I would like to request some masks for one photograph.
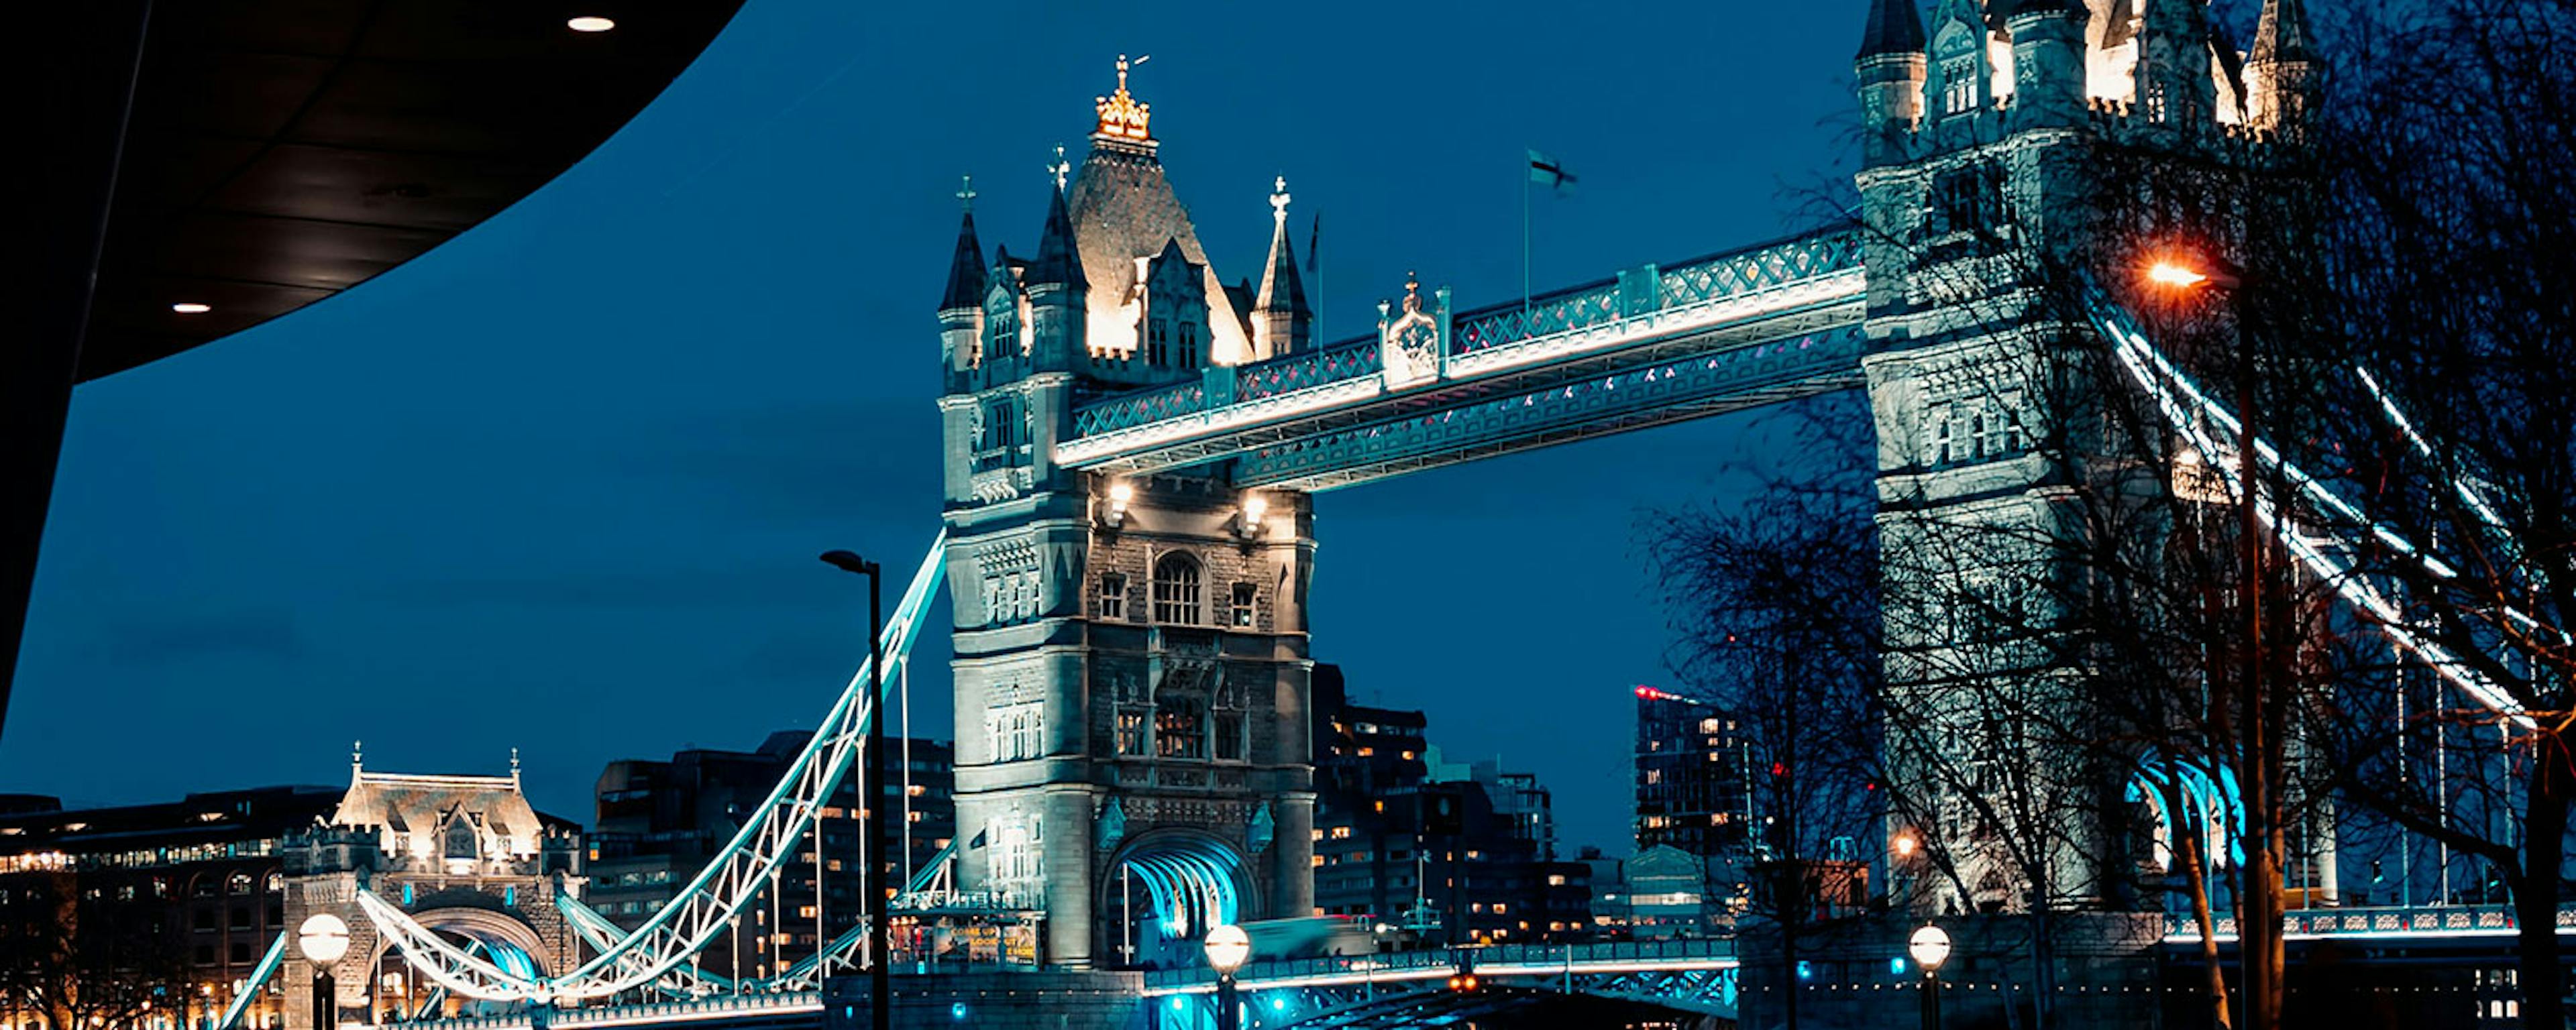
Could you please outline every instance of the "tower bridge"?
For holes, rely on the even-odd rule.
[[[1160,161],[1149,107],[1130,91],[1124,59],[1080,165],[1059,159],[1034,256],[986,251],[968,207],[939,302],[943,491],[940,530],[880,639],[886,662],[904,662],[932,603],[947,594],[953,631],[958,842],[906,910],[1006,925],[1028,942],[1031,977],[1098,975],[1085,990],[1199,1012],[1211,987],[1203,973],[1125,971],[1148,957],[1185,955],[1210,926],[1313,911],[1309,592],[1316,565],[1316,496],[1412,471],[1849,389],[1866,389],[1876,424],[1882,496],[1988,524],[2032,523],[2044,508],[2045,469],[2030,459],[2047,412],[2033,384],[2008,382],[2040,313],[2013,283],[1978,278],[1993,239],[2056,254],[2083,244],[2077,220],[2047,217],[2082,202],[2088,139],[2176,149],[2251,148],[2298,113],[2312,68],[2280,39],[2304,34],[2297,3],[2268,0],[2254,64],[2215,54],[2194,0],[2023,4],[1997,15],[1978,0],[1941,0],[1929,33],[1910,0],[1870,0],[1859,69],[1865,123],[1862,224],[1615,274],[1522,301],[1456,310],[1449,289],[1408,280],[1369,335],[1319,346],[1288,233],[1285,181],[1274,188],[1271,245],[1258,288],[1220,278]],[[377,949],[450,994],[524,1007],[484,1025],[660,1025],[830,1018],[836,971],[908,957],[861,955],[858,933],[770,980],[713,980],[691,963],[800,848],[882,704],[863,665],[768,800],[673,904],[630,933],[585,912],[576,876],[546,879],[555,906],[507,905],[551,934],[534,969],[440,930],[434,909],[359,881],[339,903]],[[1732,1016],[1737,957],[1726,941],[1651,948],[1486,949],[1253,965],[1245,983],[1305,1012],[1359,1026],[1476,968],[1506,988],[1653,1000],[1677,1012]],[[2098,290],[2083,319],[2234,493],[2233,421]],[[2499,930],[2485,914],[2349,911],[2301,918],[2300,932],[2354,940]],[[2275,515],[2282,503],[2325,504],[2323,490],[2265,444],[2251,460],[2306,493],[2293,499],[2253,494],[2270,530],[2325,580],[2348,547]],[[2398,626],[2399,641],[2475,695],[2475,684]]]

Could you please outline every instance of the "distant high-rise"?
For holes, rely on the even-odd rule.
[[[1663,844],[1703,858],[1742,857],[1754,815],[1750,781],[1752,754],[1734,716],[1706,702],[1649,687],[1636,687],[1636,730],[1634,758],[1636,848],[1641,852]]]
[[[1317,914],[1362,917],[1376,923],[1411,926],[1434,941],[1513,941],[1587,935],[1591,932],[1589,867],[1579,862],[1553,862],[1554,830],[1548,790],[1531,774],[1501,772],[1499,760],[1449,764],[1427,740],[1425,714],[1350,703],[1341,669],[1327,664],[1314,669],[1317,808],[1315,885]]]

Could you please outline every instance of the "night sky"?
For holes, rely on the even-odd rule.
[[[621,134],[534,197],[417,261],[282,321],[78,390],[0,761],[0,791],[55,793],[74,805],[138,802],[261,784],[345,782],[350,741],[363,737],[370,768],[499,773],[518,746],[539,806],[587,821],[601,765],[690,746],[751,748],[771,729],[811,726],[865,650],[863,583],[814,560],[831,547],[880,557],[898,589],[938,527],[935,307],[957,226],[957,174],[974,173],[983,243],[1034,252],[1055,144],[1079,154],[1118,53],[1154,55],[1134,76],[1172,177],[1225,281],[1260,275],[1272,175],[1288,176],[1297,246],[1321,211],[1324,336],[1339,340],[1373,328],[1375,300],[1400,294],[1408,268],[1472,308],[1518,294],[1523,147],[1549,151],[1581,178],[1573,196],[1534,198],[1538,289],[1759,241],[1810,225],[1808,194],[1848,172],[1849,72],[1863,4],[1192,3],[933,5],[754,0],[700,61]],[[1666,617],[1641,560],[1639,516],[1656,508],[1717,503],[1792,463],[1779,421],[1740,415],[1418,475],[1319,497],[1314,655],[1342,664],[1362,701],[1428,711],[1433,739],[1454,757],[1500,757],[1554,787],[1562,841],[1628,851],[1630,686],[1665,681]],[[944,606],[917,660],[915,720],[924,736],[949,737]]]

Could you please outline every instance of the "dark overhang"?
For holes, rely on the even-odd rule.
[[[592,151],[649,103],[709,44],[740,6],[740,0],[557,2],[553,0],[162,0],[151,5],[140,76],[78,375],[81,382],[105,376],[258,324],[358,284],[455,236],[531,193]],[[581,17],[610,19],[606,31],[576,31],[569,23]],[[207,306],[201,314],[174,311],[179,304]]]

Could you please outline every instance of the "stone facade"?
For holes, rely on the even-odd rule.
[[[351,786],[326,824],[285,841],[285,931],[291,935],[314,915],[332,915],[347,927],[350,943],[344,956],[322,969],[291,944],[275,981],[286,988],[286,1030],[314,1030],[316,1005],[302,1001],[328,973],[339,1021],[378,1022],[415,1009],[430,996],[428,983],[407,973],[403,958],[358,906],[360,892],[372,894],[454,943],[481,945],[487,957],[509,949],[525,956],[540,976],[564,973],[578,961],[578,942],[554,904],[557,892],[582,888],[579,825],[539,816],[522,795],[515,770],[510,776],[426,776],[371,773],[354,766]],[[466,1002],[450,1000],[443,1014],[457,1014]]]
[[[2258,148],[2300,108],[2313,80],[2304,50],[2277,41],[2306,38],[2297,4],[2266,3],[2260,75],[2243,76],[2238,54],[2217,52],[2203,5],[2192,0],[2066,0],[2005,6],[1981,0],[1939,0],[1927,29],[1913,0],[1874,0],[1857,67],[1865,129],[1860,189],[1868,274],[1866,379],[1877,430],[1889,684],[1955,727],[1929,735],[1955,753],[1985,753],[2012,770],[2051,770],[2026,788],[2024,811],[2091,812],[2072,830],[2031,833],[2052,839],[2054,884],[2025,885],[1991,849],[1960,836],[1952,798],[1942,797],[1942,826],[1916,829],[1947,836],[1968,896],[1927,875],[1913,904],[1929,913],[2020,907],[2035,893],[2067,907],[2110,903],[2120,831],[2107,823],[2119,784],[2067,756],[2038,753],[1976,710],[1978,690],[2007,684],[2031,705],[2084,704],[2078,685],[2057,672],[2052,602],[2068,573],[2049,557],[2064,530],[2067,454],[2106,454],[2087,384],[2057,348],[2083,329],[2043,295],[2041,271],[2081,265],[2099,245],[2099,154],[2113,148],[2152,159],[2231,160]],[[1891,754],[1900,774],[1912,758]]]
[[[1308,498],[1291,492],[1236,490],[1222,465],[1128,481],[1060,468],[1052,461],[1056,443],[1072,435],[1075,400],[1121,390],[1198,382],[1212,370],[1305,347],[1303,298],[1284,250],[1284,193],[1275,195],[1271,287],[1256,298],[1221,285],[1159,163],[1145,108],[1126,93],[1123,64],[1119,93],[1102,101],[1092,150],[1069,185],[1061,169],[1035,259],[983,258],[971,214],[965,219],[941,308],[945,499],[953,625],[960,891],[1003,909],[1045,912],[1044,962],[1077,969],[1135,952],[1140,924],[1192,941],[1214,920],[1304,916],[1312,910],[1306,594],[1315,548]]]

